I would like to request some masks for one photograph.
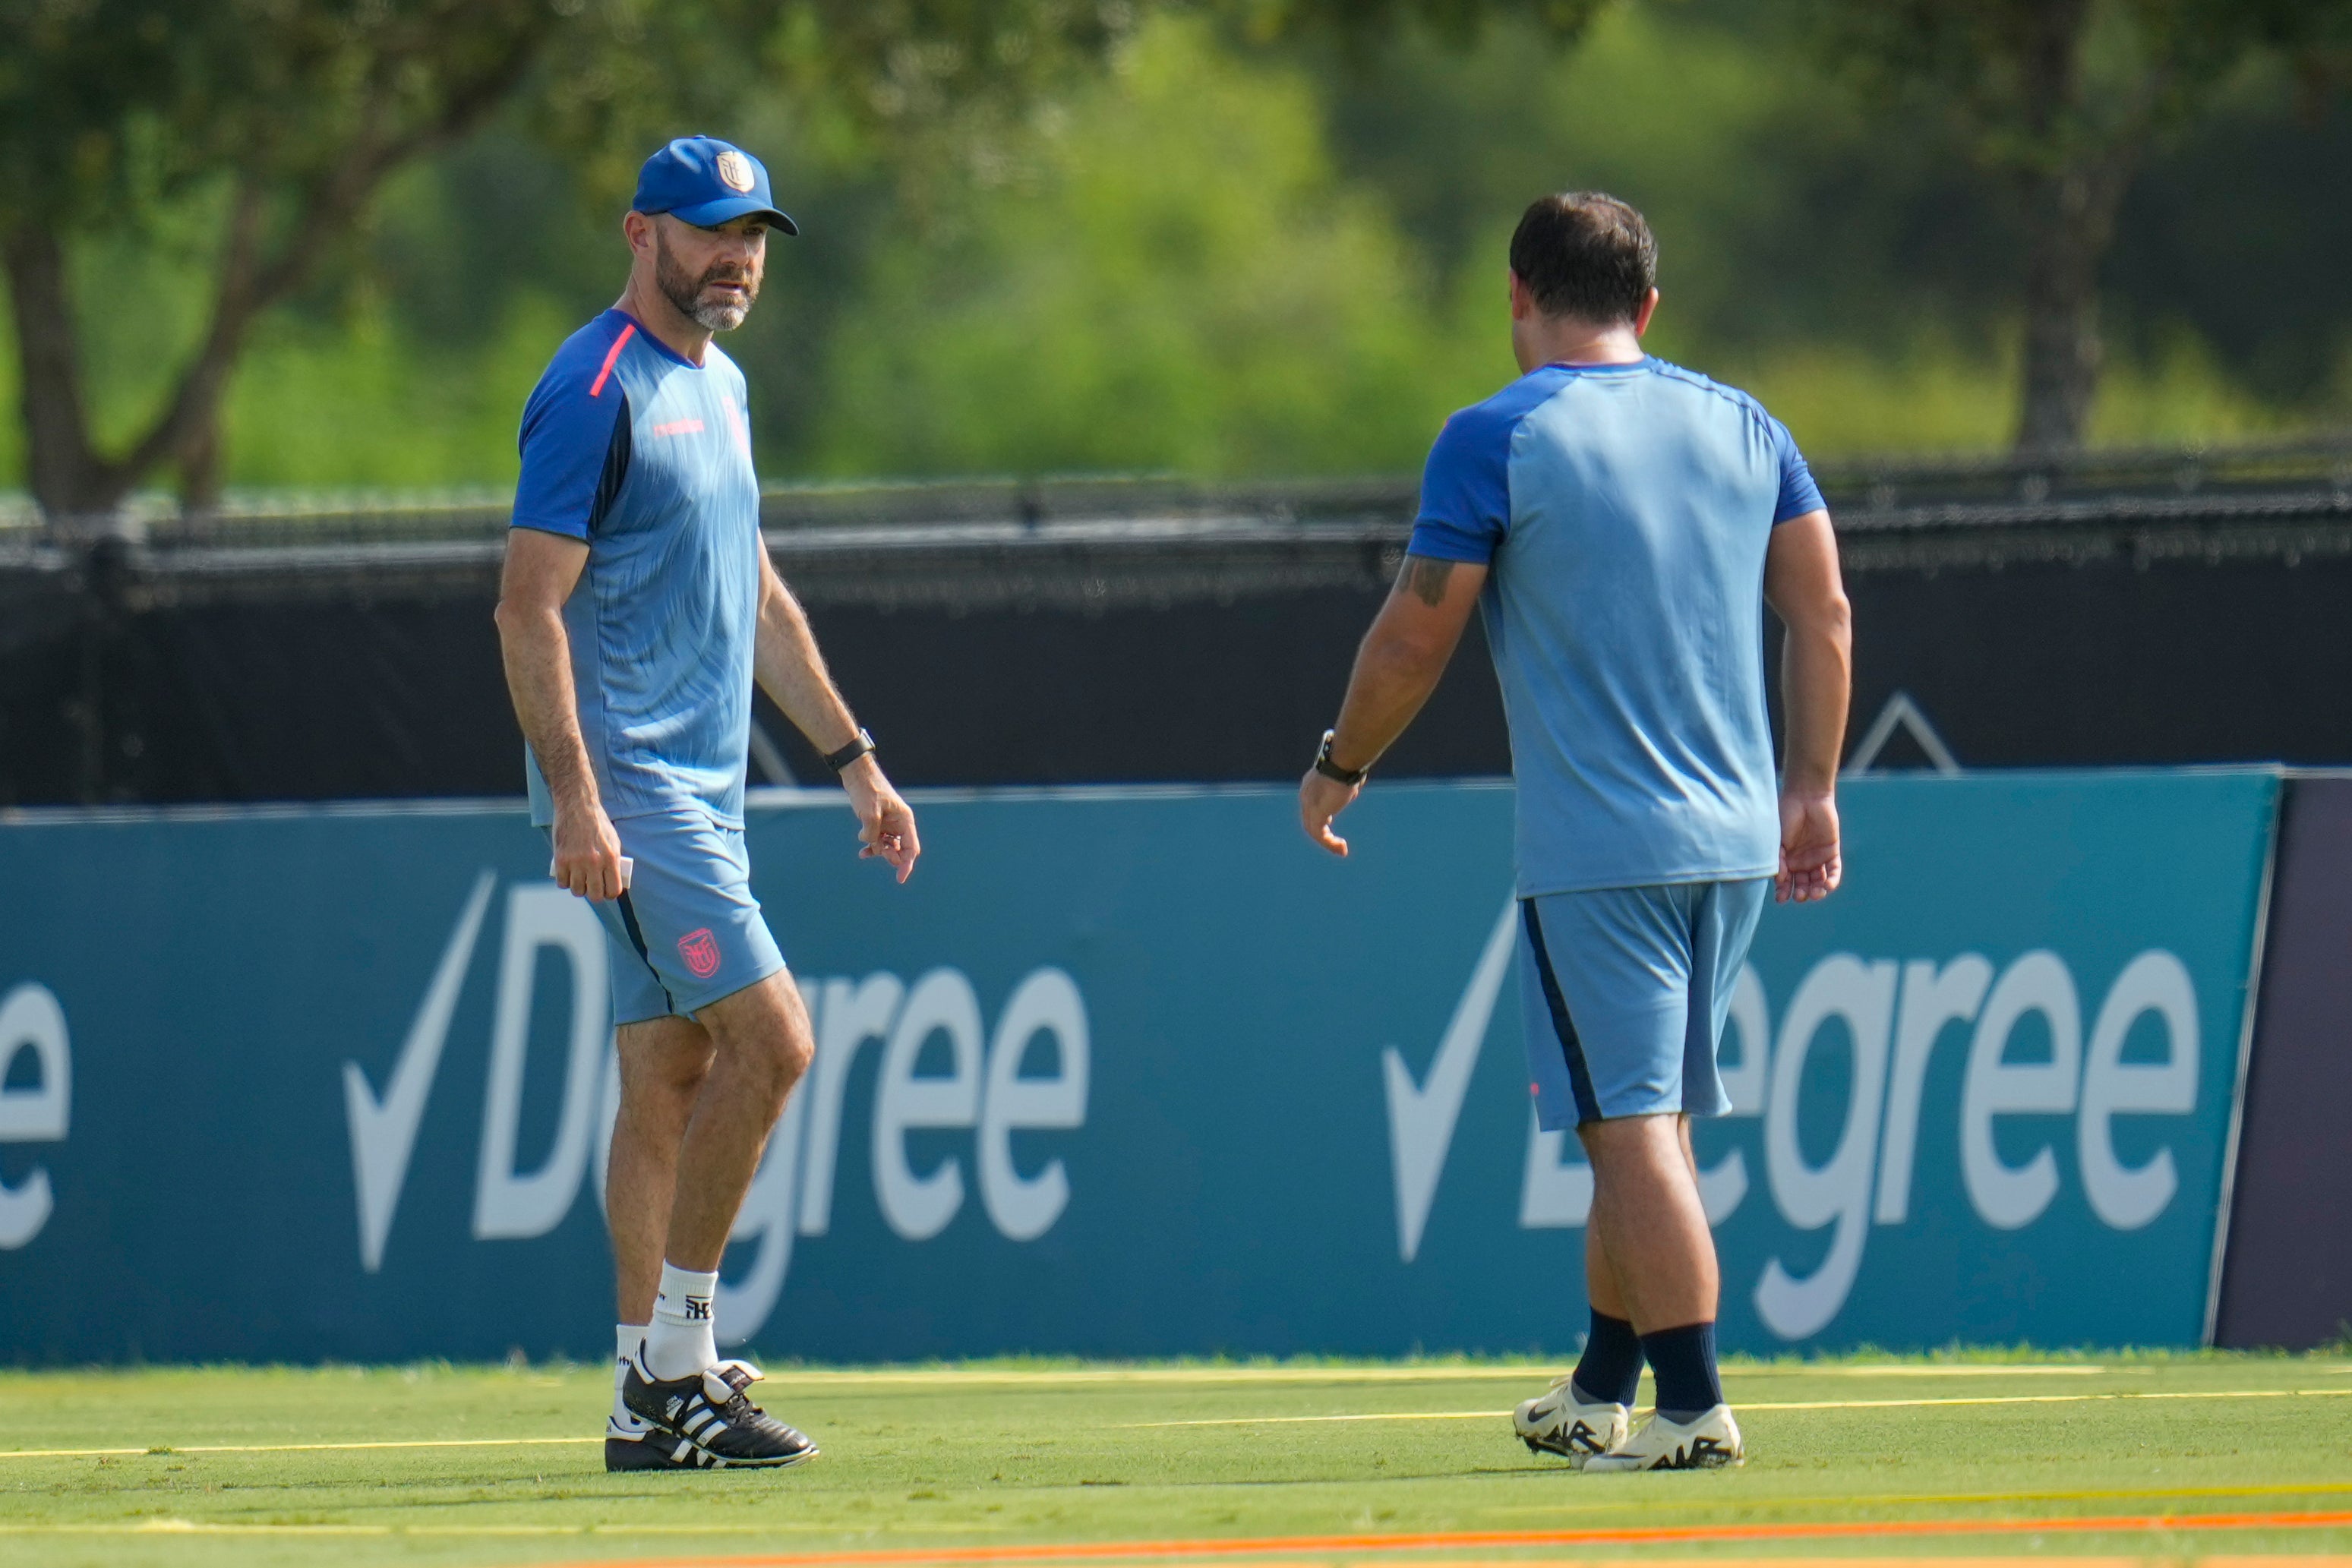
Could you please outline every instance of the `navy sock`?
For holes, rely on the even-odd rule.
[[[1654,1374],[1657,1413],[1666,1418],[1685,1423],[1724,1401],[1717,1364],[1714,1322],[1706,1322],[1659,1331],[1640,1336],[1640,1346]]]
[[[1629,1321],[1592,1310],[1588,1341],[1573,1376],[1574,1385],[1587,1403],[1612,1402],[1631,1406],[1636,1396],[1643,1363],[1643,1343]]]

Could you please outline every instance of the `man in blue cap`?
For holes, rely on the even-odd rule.
[[[883,858],[904,882],[920,852],[912,814],[878,768],[873,745],[832,682],[801,608],[774,571],[761,541],[744,377],[710,339],[740,324],[758,296],[769,233],[797,234],[756,158],[715,138],[675,140],[646,162],[624,226],[633,265],[620,300],[562,345],[526,405],[520,435],[521,463],[498,612],[508,683],[522,732],[532,818],[553,840],[555,881],[593,904],[608,933],[621,1089],[606,1186],[620,1316],[608,1469],[787,1466],[816,1454],[806,1437],[762,1413],[747,1394],[757,1370],[717,1356],[712,1319],[719,1260],[772,1128],[814,1052],[808,1014],[750,889],[741,814],[754,678],[839,775],[860,824],[860,855]]]

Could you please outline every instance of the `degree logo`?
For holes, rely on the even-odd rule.
[[[752,190],[755,180],[749,160],[738,152],[728,150],[719,153],[715,162],[715,171],[722,182],[740,193]]]
[[[691,973],[698,978],[708,978],[716,973],[720,967],[721,957],[712,932],[708,928],[701,928],[681,936],[677,945],[682,957]]]

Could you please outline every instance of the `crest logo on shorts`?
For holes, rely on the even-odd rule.
[[[679,937],[677,946],[682,958],[692,974],[698,978],[708,978],[718,971],[721,964],[721,956],[713,934],[709,928],[700,928]]]
[[[752,189],[755,179],[749,159],[740,152],[730,149],[718,153],[715,162],[715,171],[721,181],[738,193],[748,193]]]

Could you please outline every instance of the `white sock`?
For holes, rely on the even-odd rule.
[[[614,1380],[614,1389],[611,1420],[614,1435],[635,1435],[649,1430],[649,1425],[628,1409],[622,1402],[621,1391],[628,1361],[637,1351],[647,1332],[647,1325],[616,1324],[616,1354]]]
[[[656,1381],[669,1381],[698,1374],[717,1363],[712,1311],[718,1278],[717,1270],[703,1272],[685,1270],[665,1260],[651,1322],[646,1336],[645,1371]]]

